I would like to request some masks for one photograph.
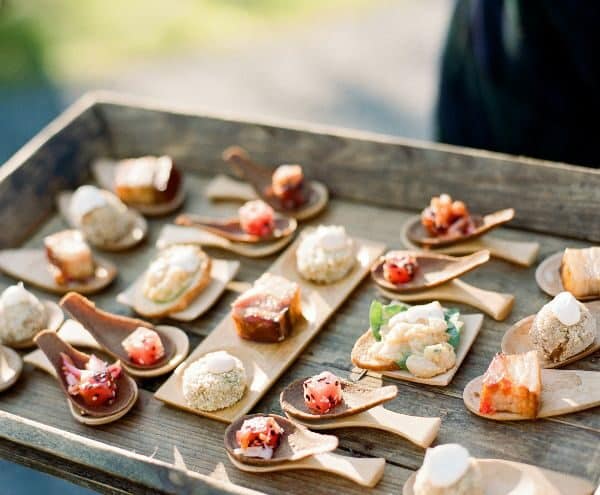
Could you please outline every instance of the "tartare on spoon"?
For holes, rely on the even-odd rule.
[[[22,371],[23,365],[21,358],[13,349],[0,345],[0,392],[8,389],[17,381]]]
[[[146,237],[148,228],[147,222],[143,216],[129,207],[126,214],[131,218],[131,229],[128,234],[114,243],[102,244],[95,244],[88,239],[86,240],[99,249],[107,251],[119,251],[129,249],[142,241]],[[80,229],[79,223],[74,217],[71,211],[71,203],[74,192],[68,191],[63,191],[57,195],[57,206],[59,211],[71,228]]]
[[[387,280],[384,276],[385,255],[378,259],[371,269],[371,276],[377,284],[385,289],[399,293],[426,290],[438,286],[458,277],[480,266],[489,261],[490,255],[489,251],[484,250],[458,258],[435,253],[420,251],[409,251],[396,250],[392,252],[399,257],[406,256],[412,257],[416,260],[418,267],[413,279],[405,283],[395,284]]]
[[[540,468],[532,465],[496,459],[475,459],[481,473],[485,495],[591,495],[594,486],[586,480],[566,474]],[[406,482],[403,489],[403,495],[414,495],[415,472]]]
[[[541,380],[542,384],[539,410],[536,417],[541,418],[551,417],[566,414],[600,406],[600,372],[571,370],[542,369],[541,374]],[[468,410],[477,415],[487,419],[502,421],[527,420],[536,419],[517,414],[506,412],[499,412],[492,414],[483,414],[479,412],[480,394],[483,379],[482,375],[468,382],[463,393],[463,400]]]
[[[281,416],[272,414],[266,415],[275,419],[283,431],[280,444],[276,449],[271,459],[252,458],[236,453],[237,446],[236,433],[241,427],[245,420],[257,416],[266,416],[261,414],[242,417],[232,423],[225,431],[225,448],[232,463],[241,470],[258,473],[265,472],[305,469],[319,470],[339,475],[365,486],[375,486],[382,476],[385,465],[385,460],[381,458],[353,458],[331,453],[338,447],[338,440],[336,436],[318,434]]]
[[[112,403],[91,407],[87,406],[81,397],[68,394],[68,384],[62,369],[63,365],[61,356],[61,352],[70,357],[77,368],[83,369],[90,358],[88,354],[82,353],[63,341],[55,332],[48,332],[44,331],[37,335],[35,340],[37,345],[45,355],[51,366],[47,371],[57,378],[61,389],[68,399],[72,415],[79,421],[86,424],[104,424],[118,419],[128,412],[136,401],[138,393],[137,383],[123,371],[116,380],[117,388],[117,395]]]
[[[279,214],[275,214],[274,221],[275,225],[271,234],[265,237],[249,234],[242,228],[239,218],[222,219],[222,220],[209,218],[191,214],[182,214],[176,218],[175,223],[180,226],[195,227],[200,228],[234,242],[247,243],[260,243],[269,242],[281,239],[294,233],[297,228],[297,223],[296,219],[287,217]]]
[[[536,315],[530,315],[516,323],[508,329],[503,337],[501,345],[503,354],[520,354],[528,352],[535,349],[529,337],[529,332]],[[542,353],[538,353],[538,358],[543,368],[558,368],[570,364],[590,355],[600,349],[600,301],[585,304],[592,314],[596,322],[596,337],[592,344],[581,352],[562,361],[556,362],[547,359]]]

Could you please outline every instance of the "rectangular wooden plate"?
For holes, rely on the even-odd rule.
[[[371,265],[383,252],[385,248],[383,244],[361,239],[355,239],[357,246],[357,263],[350,273],[340,281],[329,285],[317,285],[303,279],[296,270],[296,250],[300,239],[298,238],[273,264],[268,271],[298,283],[301,288],[303,313],[306,320],[295,327],[291,335],[280,343],[261,343],[244,340],[238,337],[231,316],[227,315],[210,334],[175,371],[171,377],[154,393],[156,398],[166,403],[190,412],[228,423],[249,412],[284,371],[298,356],[334,312],[368,273]],[[232,407],[218,411],[210,412],[201,411],[188,406],[182,393],[182,379],[184,370],[188,365],[207,353],[224,349],[238,358],[243,362],[248,378],[247,389],[242,399]]]

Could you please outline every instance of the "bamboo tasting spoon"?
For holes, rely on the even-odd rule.
[[[0,392],[4,391],[14,385],[20,376],[23,368],[23,363],[20,356],[12,349],[6,346],[0,345]]]
[[[457,243],[441,246],[431,246],[430,249],[435,252],[440,254],[457,255],[472,253],[484,249],[490,251],[491,256],[500,259],[525,267],[531,266],[537,258],[540,246],[538,242],[523,242],[501,239],[488,235],[465,239]],[[407,249],[420,250],[426,248],[419,243],[410,239],[409,232],[413,232],[418,228],[422,229],[420,216],[413,216],[407,220],[401,231],[401,242]]]
[[[502,340],[501,347],[504,354],[519,354],[528,352],[535,349],[529,337],[529,332],[536,315],[531,315],[519,321],[507,330]],[[600,301],[585,304],[592,314],[596,323],[596,336],[594,341],[585,349],[581,352],[567,359],[556,362],[545,357],[542,353],[538,353],[538,358],[543,368],[555,368],[564,366],[570,364],[590,355],[600,349]]]
[[[363,486],[372,487],[376,485],[383,475],[386,460],[382,458],[356,458],[338,455],[332,452],[338,445],[338,437],[312,432],[305,427],[281,416],[270,414],[284,430],[279,446],[275,450],[272,459],[266,459],[247,457],[238,452],[238,443],[236,439],[236,433],[241,427],[244,421],[255,416],[265,416],[259,414],[242,417],[232,423],[225,431],[225,448],[232,463],[240,470],[257,473],[304,469],[324,471],[344,477]]]
[[[306,405],[304,399],[303,385],[305,378],[294,381],[281,392],[280,403],[283,410],[287,415],[310,429],[329,429],[351,427],[362,427],[380,429],[400,436],[423,448],[428,447],[436,437],[439,431],[441,423],[441,418],[430,418],[409,416],[385,409],[381,404],[391,400],[397,396],[397,386],[389,386],[374,388],[341,379],[343,402],[329,412],[322,414],[313,413]]]

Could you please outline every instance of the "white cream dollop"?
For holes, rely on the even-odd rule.
[[[430,484],[436,487],[448,487],[453,485],[466,473],[470,466],[470,456],[467,449],[458,444],[446,444],[432,448],[428,448],[425,454],[423,465],[420,470],[420,474],[428,480]]]
[[[315,245],[327,251],[334,251],[344,249],[346,246],[348,241],[348,237],[344,227],[342,226],[324,226],[320,225],[313,234],[315,241]]]
[[[167,259],[167,263],[171,266],[179,268],[188,273],[194,273],[198,268],[200,260],[199,260],[197,248],[194,246],[177,246],[177,248],[169,251]]]
[[[561,323],[567,326],[573,325],[579,322],[581,318],[581,310],[578,302],[570,292],[564,292],[560,293],[550,302],[548,304],[552,312]]]
[[[438,301],[434,301],[428,304],[412,306],[405,311],[398,313],[391,318],[389,322],[389,326],[392,327],[401,322],[408,323],[419,323],[428,322],[430,318],[434,318],[444,320],[444,312],[442,307]]]
[[[220,374],[232,371],[236,366],[236,362],[235,358],[225,351],[216,351],[218,352],[213,352],[206,355],[202,358],[202,362],[207,372],[214,374]]]
[[[83,185],[75,191],[72,197],[70,207],[71,214],[78,220],[79,220],[88,213],[93,210],[104,206],[107,204],[107,200],[101,190],[94,186],[90,185]]]
[[[26,290],[22,282],[9,287],[4,290],[0,298],[0,303],[3,308],[14,306],[23,303],[34,305],[40,304],[39,303],[38,299],[31,293]]]

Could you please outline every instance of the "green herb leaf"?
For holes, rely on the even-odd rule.
[[[449,336],[448,342],[456,351],[459,345],[460,341],[460,330],[459,321],[460,311],[456,308],[450,308],[444,311],[445,319],[447,326],[447,332]]]
[[[370,328],[376,341],[380,341],[381,339],[380,329],[383,322],[383,305],[377,300],[373,300],[370,306],[369,315]]]
[[[402,370],[407,370],[406,363],[407,360],[410,355],[410,353],[406,353],[399,359],[395,361],[395,364]]]

